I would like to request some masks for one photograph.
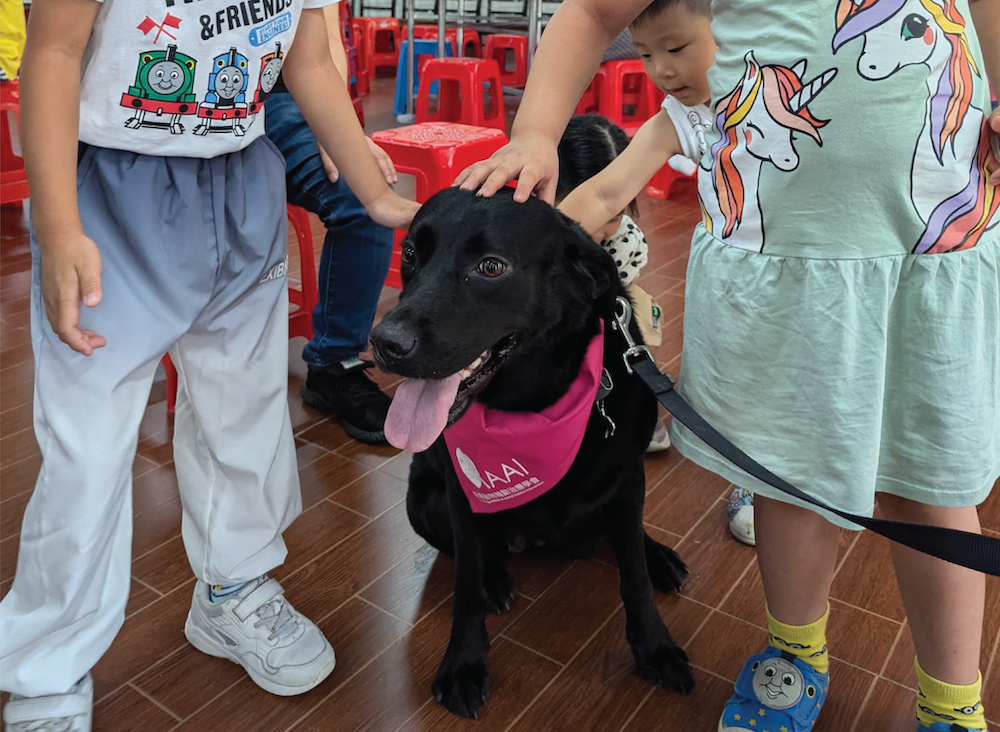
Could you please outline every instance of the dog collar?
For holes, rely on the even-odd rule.
[[[544,494],[563,478],[575,459],[584,437],[602,377],[604,328],[602,320],[599,332],[589,344],[579,373],[566,393],[555,404],[540,412],[509,412],[489,408],[475,401],[457,422],[444,430],[444,438],[459,480],[474,513],[493,513],[521,506]]]

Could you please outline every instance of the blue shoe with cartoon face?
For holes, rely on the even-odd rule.
[[[735,684],[735,693],[727,703],[718,728],[720,732],[811,732],[825,701],[829,686],[829,674],[820,674],[808,664],[786,651],[770,646],[763,653],[752,656],[746,662]]]
[[[973,728],[960,725],[956,723],[948,722],[936,722],[928,726],[918,723],[917,728],[917,732],[987,732],[986,728]]]

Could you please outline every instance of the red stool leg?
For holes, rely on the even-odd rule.
[[[300,336],[310,339],[313,337],[312,314],[318,302],[318,286],[311,226],[308,212],[301,208],[288,204],[287,209],[288,218],[296,236],[300,258],[301,280],[301,289],[296,289],[289,286],[289,301],[298,306],[297,310],[289,315],[289,338]]]
[[[175,413],[176,404],[178,377],[176,369],[169,355],[165,355],[161,361],[166,374],[166,404],[168,413]]]

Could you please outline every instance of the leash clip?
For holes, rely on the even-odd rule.
[[[596,404],[598,411],[605,421],[606,423],[604,438],[608,439],[615,434],[617,427],[616,423],[608,414],[605,408],[604,401],[600,399]]]
[[[643,356],[654,362],[653,357],[647,346],[636,344],[629,331],[633,311],[631,304],[625,297],[617,296],[616,301],[615,318],[612,326],[621,333],[626,341],[627,349],[623,352],[622,357],[628,374],[634,374],[631,359],[637,359]]]

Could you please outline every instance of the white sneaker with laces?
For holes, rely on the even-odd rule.
[[[292,696],[308,691],[320,684],[335,668],[335,651],[316,625],[296,611],[285,598],[283,589],[277,581],[264,576],[246,583],[237,593],[213,600],[211,586],[201,580],[196,584],[191,607],[185,626],[185,636],[194,647],[209,655],[228,659],[243,666],[254,682],[267,691],[280,696]]]
[[[91,732],[93,699],[93,684],[89,673],[66,694],[35,697],[21,697],[13,694],[2,712],[6,732]]]

